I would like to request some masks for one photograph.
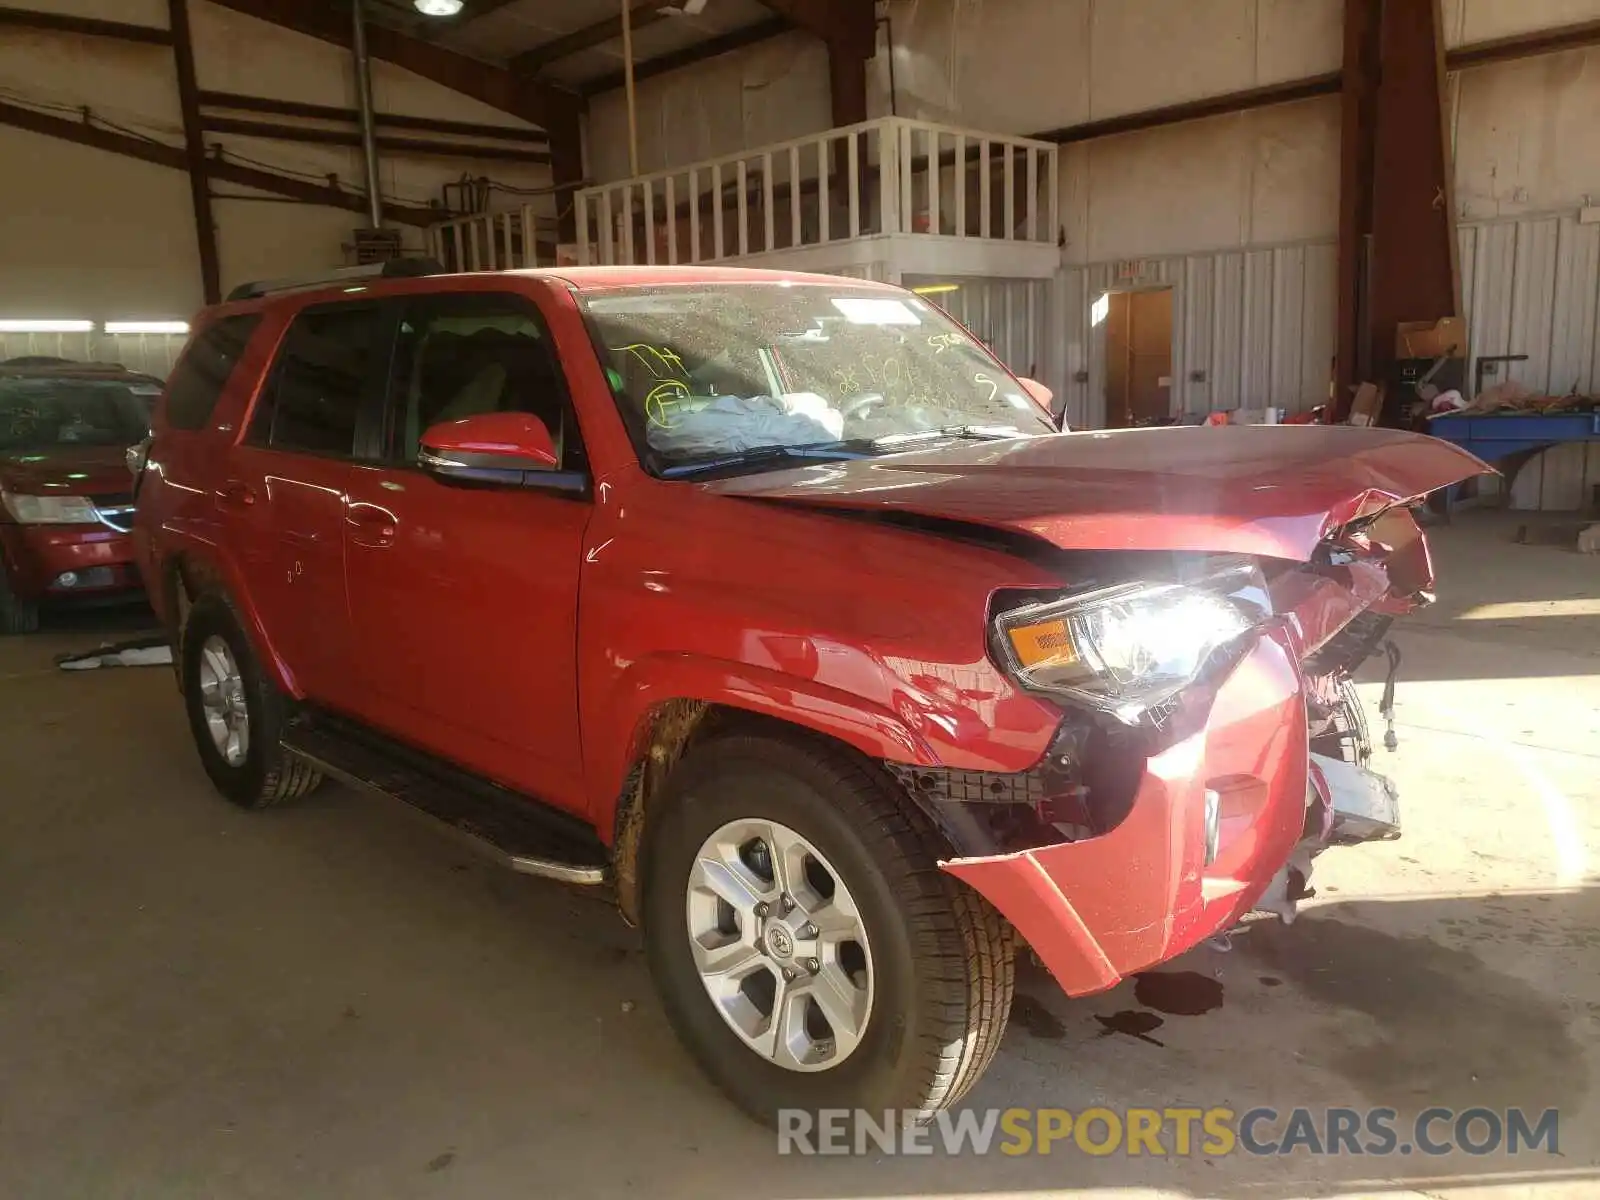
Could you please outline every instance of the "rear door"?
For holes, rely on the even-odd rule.
[[[591,512],[585,452],[549,329],[537,306],[523,295],[455,292],[409,300],[397,332],[384,459],[357,465],[350,476],[345,557],[352,621],[353,669],[360,677],[364,717],[393,734],[497,781],[577,812],[584,807],[578,722],[575,650],[578,589],[584,531]],[[443,483],[416,466],[422,431],[437,422],[496,411],[530,411],[548,426],[564,470],[550,473],[548,489],[506,489]]]
[[[224,469],[226,455],[218,452],[221,438],[212,432],[221,400],[233,381],[264,319],[258,312],[216,318],[198,329],[168,377],[163,397],[157,401],[153,436],[128,456],[138,510],[134,533],[136,554],[153,602],[163,608],[165,569],[155,556],[163,550],[154,532],[168,526],[191,530],[211,528],[219,516],[212,499],[216,475]],[[258,346],[252,353],[258,364],[264,353]],[[160,470],[148,470],[152,454]],[[240,376],[256,377],[257,367]]]
[[[344,578],[343,539],[348,484],[358,448],[372,445],[381,427],[381,405],[393,339],[393,304],[370,302],[312,306],[298,313],[286,331],[243,444],[237,447],[215,494],[230,536],[240,555],[261,621],[298,692],[332,707],[349,708],[355,699],[350,679],[349,610]]]

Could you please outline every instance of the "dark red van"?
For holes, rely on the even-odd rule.
[[[52,602],[137,596],[143,584],[134,565],[132,537],[133,497],[126,452],[149,435],[150,394],[160,391],[160,380],[115,366],[24,360],[0,363],[0,633],[25,633],[37,628],[41,605]]]

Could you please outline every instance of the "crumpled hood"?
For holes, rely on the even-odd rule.
[[[1374,428],[1305,425],[1159,428],[1081,433],[984,443],[736,477],[703,485],[719,494],[860,510],[890,510],[1032,534],[1062,549],[1231,553],[1307,561],[1324,538],[1351,521],[1494,469],[1458,447],[1426,435]]]
[[[131,492],[132,479],[125,460],[126,448],[121,446],[71,446],[39,451],[0,452],[0,485],[6,490],[22,494],[98,496]]]

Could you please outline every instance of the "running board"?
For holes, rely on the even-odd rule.
[[[349,720],[309,709],[294,716],[281,738],[284,750],[321,773],[345,783],[391,797],[432,818],[454,835],[517,872],[588,887],[609,882],[608,853],[592,830],[580,820],[531,798],[502,787]]]

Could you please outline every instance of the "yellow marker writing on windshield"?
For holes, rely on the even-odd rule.
[[[670,380],[657,385],[646,396],[644,406],[649,424],[668,429],[675,427],[684,400],[690,395],[682,381]]]
[[[674,371],[686,377],[687,371],[681,359],[673,350],[641,343],[618,348],[617,352],[630,354],[647,370],[657,378],[663,378]]]

